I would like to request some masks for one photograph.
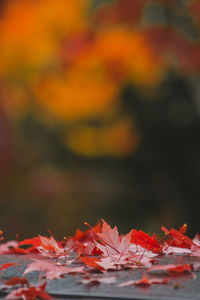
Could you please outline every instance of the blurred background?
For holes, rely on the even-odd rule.
[[[200,1],[180,0],[36,0],[0,0],[0,208],[0,226],[7,238],[13,238],[17,232],[21,238],[46,233],[46,229],[50,228],[58,238],[74,233],[77,228],[84,229],[84,220],[93,225],[102,217],[112,225],[117,224],[121,232],[127,232],[130,228],[142,229],[150,233],[160,231],[160,225],[178,227],[187,221],[190,235],[200,230],[200,120]]]

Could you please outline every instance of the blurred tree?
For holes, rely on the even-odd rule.
[[[105,217],[118,218],[126,225],[133,221],[143,227],[152,228],[163,223],[170,226],[186,221],[192,224],[191,229],[196,232],[199,190],[199,107],[198,90],[200,66],[199,1],[167,0],[115,0],[111,1],[79,0],[72,2],[68,0],[31,0],[1,1],[0,30],[0,78],[1,96],[0,119],[0,166],[2,177],[7,177],[5,186],[1,187],[0,194],[4,207],[2,223],[5,227],[11,220],[20,226],[18,230],[26,234],[25,230],[34,232],[35,218],[37,222],[37,229],[51,224],[56,226],[56,219],[62,219],[57,228],[57,232],[63,232],[67,222],[69,232],[76,223],[81,224],[84,215],[95,219],[92,211]],[[10,225],[11,231],[15,230],[15,225]],[[120,212],[126,208],[123,217]]]

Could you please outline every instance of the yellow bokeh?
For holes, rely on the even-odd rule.
[[[139,144],[140,139],[140,135],[133,125],[133,121],[126,119],[119,119],[113,124],[108,125],[103,128],[98,128],[92,127],[85,125],[79,126],[70,131],[65,137],[66,145],[73,151],[80,155],[93,156],[105,155],[112,156],[120,157],[131,153],[136,150]]]

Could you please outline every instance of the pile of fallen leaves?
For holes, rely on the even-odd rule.
[[[77,273],[82,275],[80,282],[83,284],[96,284],[104,283],[111,284],[115,282],[117,277],[108,275],[109,270],[117,271],[141,269],[141,279],[137,280],[130,280],[119,284],[118,286],[123,287],[131,285],[142,286],[146,286],[156,283],[163,284],[168,282],[173,274],[192,273],[200,267],[200,264],[185,264],[180,258],[177,264],[159,264],[159,258],[164,256],[173,255],[179,255],[179,257],[191,256],[200,257],[200,236],[197,234],[193,240],[184,234],[188,226],[184,225],[178,230],[172,229],[161,228],[164,233],[163,237],[158,239],[154,233],[152,236],[142,231],[133,229],[126,235],[119,235],[117,227],[111,228],[103,219],[102,222],[98,222],[96,226],[92,228],[89,224],[84,223],[90,228],[83,232],[77,229],[74,237],[64,238],[64,241],[56,241],[52,234],[50,237],[39,236],[21,241],[11,241],[0,244],[0,255],[17,254],[24,255],[37,254],[37,259],[33,257],[31,262],[22,273],[20,277],[13,277],[3,283],[0,289],[4,289],[8,292],[7,299],[35,299],[38,297],[42,299],[50,299],[51,297],[45,290],[48,279],[49,280],[59,279]],[[37,286],[30,286],[28,279],[26,278],[27,274],[34,271],[39,271],[39,281]],[[2,277],[4,271],[11,267],[18,268],[18,264],[14,262],[8,262],[0,266]],[[3,239],[3,233],[0,232],[2,242]]]

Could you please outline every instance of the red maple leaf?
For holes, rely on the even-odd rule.
[[[95,246],[93,235],[91,233],[91,229],[89,229],[83,232],[81,230],[77,229],[74,237],[70,238],[65,238],[67,242],[66,243],[66,247],[69,248],[76,250],[79,254],[80,255],[86,256],[87,255],[98,255],[102,252]],[[96,224],[92,229],[93,232],[96,233],[100,233],[101,231],[101,224],[98,220],[97,226]]]
[[[127,269],[143,268],[147,269],[147,275],[143,273],[143,277],[139,280],[130,280],[121,284],[120,286],[136,285],[141,286],[147,286],[156,283],[166,283],[169,278],[165,279],[153,276],[153,273],[163,273],[172,276],[172,273],[179,274],[186,272],[192,273],[192,265],[186,264],[172,264],[151,266],[157,261],[154,259],[161,251],[163,255],[172,253],[182,255],[195,255],[200,256],[200,238],[198,235],[192,240],[185,235],[187,226],[183,225],[179,230],[162,228],[165,233],[164,237],[158,241],[155,235],[151,236],[140,230],[138,231],[134,229],[126,235],[120,235],[116,226],[113,228],[102,219],[102,225],[99,223],[92,229],[89,224],[90,229],[84,232],[77,231],[74,238],[69,238],[66,243],[57,242],[53,236],[49,237],[39,236],[32,239],[28,239],[21,242],[8,242],[3,245],[2,251],[11,251],[14,255],[13,249],[19,249],[24,245],[30,245],[40,253],[50,259],[35,259],[25,269],[24,274],[35,271],[44,272],[44,276],[49,280],[61,278],[66,274],[79,273],[87,274],[82,281],[84,283],[89,283],[93,284],[100,283],[111,283],[115,281],[115,278],[105,276],[106,271],[110,269],[116,270]],[[19,285],[24,286],[12,292],[8,295],[8,299],[14,298],[33,299],[39,297],[43,299],[50,299],[48,294],[45,291],[46,284],[38,286],[31,286],[30,288],[26,278],[14,277],[4,283],[4,287]],[[99,276],[90,276],[83,263],[90,268],[98,270],[105,273]],[[77,259],[65,260],[68,254],[71,248],[78,253]],[[2,272],[8,268],[17,265],[17,263],[9,262],[0,266]],[[78,259],[82,264],[81,266],[72,268],[67,266]],[[60,258],[64,258],[65,262],[61,264],[58,260],[50,260],[52,258]],[[98,249],[98,256],[94,256],[94,248]],[[196,264],[193,267],[196,271],[200,266]],[[164,245],[160,244],[165,241]],[[77,247],[73,247],[76,243]]]
[[[93,239],[96,244],[97,248],[99,248],[101,251],[103,255],[108,256],[119,255],[119,254],[123,255],[124,253],[128,248],[131,244],[130,239],[131,238],[130,233],[124,236],[120,236],[118,230],[116,226],[112,229],[102,218],[102,231],[99,233],[94,232],[90,226],[86,223],[85,224],[89,226],[91,229],[91,234]]]
[[[80,241],[78,242],[84,243],[93,241],[93,239],[91,235],[91,230],[89,229],[84,231],[84,232],[78,229],[77,229],[74,237],[72,238],[76,241]],[[98,223],[92,228],[93,232],[98,233],[100,233],[102,229],[101,226],[101,224],[98,220]]]
[[[49,300],[53,298],[45,291],[46,285],[46,281],[45,283],[39,286],[22,287],[10,292],[6,297],[6,299],[18,299],[31,300],[35,300],[39,297],[40,299]]]
[[[84,257],[85,256],[81,257],[81,256],[79,257],[80,261],[81,261],[86,264],[86,265],[95,269],[97,269],[101,271],[104,271],[103,267],[102,267],[97,263],[101,262],[101,260],[97,258],[91,257],[86,257],[88,256]]]
[[[40,246],[41,242],[40,237],[35,237],[31,239],[26,239],[22,241],[19,242],[19,246],[29,245],[36,246],[34,247]]]
[[[176,247],[186,248],[190,249],[193,243],[191,239],[185,235],[184,236],[183,232],[185,233],[187,227],[186,224],[182,226],[178,231],[173,228],[169,230],[164,227],[161,227],[162,231],[163,230],[167,237],[166,241],[168,245],[170,245]]]
[[[134,229],[131,232],[131,242],[137,245],[139,245],[144,248],[148,250],[152,250],[153,252],[160,253],[162,248],[157,239],[155,234],[151,237],[146,233],[140,230],[138,231]]]
[[[56,258],[66,256],[68,253],[68,251],[61,246],[61,244],[56,241],[52,235],[50,238],[42,236],[37,236],[39,237],[35,237],[32,239],[25,239],[25,240],[20,242],[19,245],[20,246],[27,245],[31,245],[41,254],[49,258]]]
[[[169,264],[165,265],[159,265],[152,267],[147,270],[148,271],[152,273],[161,271],[162,272],[178,272],[176,273],[191,272],[192,270],[192,269],[191,265],[187,264],[177,264],[179,265],[172,264]]]
[[[148,278],[144,273],[142,277],[140,280],[130,280],[120,284],[119,287],[124,287],[132,285],[143,286],[148,286],[152,284],[160,284],[167,283],[169,279],[168,278],[164,278],[166,279],[155,277],[157,278]]]
[[[112,229],[103,219],[102,221],[102,232],[97,234],[93,232],[91,227],[91,234],[92,234],[97,247],[101,252],[101,257],[97,263],[101,267],[105,270],[112,269],[131,268],[140,267],[143,265],[151,265],[150,261],[153,257],[157,255],[139,246],[135,246],[131,241],[131,232],[130,232],[124,236],[119,236],[118,230],[116,226]]]
[[[25,278],[21,278],[16,276],[11,278],[5,282],[4,283],[5,286],[11,286],[20,285],[25,286],[23,285],[29,286],[29,283],[27,279]]]

